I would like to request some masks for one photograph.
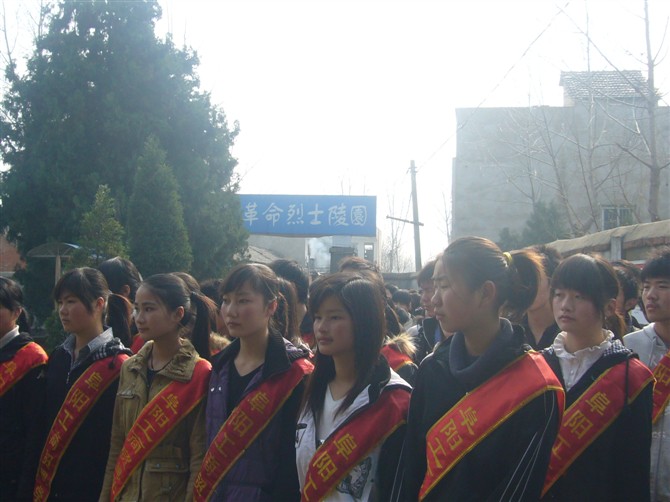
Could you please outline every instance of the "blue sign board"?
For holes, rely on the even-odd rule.
[[[241,202],[243,222],[247,230],[253,234],[296,236],[322,236],[331,235],[376,236],[376,196],[370,196],[263,195],[253,194],[239,194]]]

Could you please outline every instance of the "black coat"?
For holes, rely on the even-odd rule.
[[[651,381],[622,412],[616,420],[597,438],[588,447],[556,482],[544,498],[545,500],[578,501],[629,501],[642,502],[650,500],[650,461],[652,394],[653,389]],[[613,347],[606,352],[566,394],[566,409],[579,398],[604,371],[619,363],[628,364],[629,357],[637,357],[618,341],[613,341]],[[551,347],[542,353],[563,384],[563,376],[558,358]]]
[[[44,364],[29,371],[0,398],[0,500],[7,501],[19,500],[17,494],[20,483],[32,484],[32,479],[23,480],[22,476],[32,476],[26,452],[26,443],[29,436],[34,430],[40,413],[44,395]],[[10,361],[18,351],[33,340],[27,333],[21,333],[0,350],[0,363]]]
[[[114,404],[118,386],[118,377],[101,395],[77,431],[62,458],[52,482],[49,500],[62,500],[76,502],[97,500],[101,491],[109,451]],[[37,471],[40,455],[50,429],[71,387],[84,372],[98,359],[111,355],[110,364],[116,364],[120,366],[122,362],[117,356],[123,353],[132,355],[129,349],[127,349],[115,338],[91,354],[82,364],[71,370],[71,356],[61,345],[51,354],[46,370],[46,397],[44,403],[44,410],[38,432],[31,440],[31,458],[33,472]]]
[[[414,355],[414,361],[418,366],[426,356],[432,352],[436,344],[434,337],[435,332],[439,329],[442,340],[444,336],[437,320],[435,317],[426,317],[418,327],[417,334],[415,340],[416,351]]]
[[[464,456],[427,496],[426,500],[484,501],[489,500],[539,500],[552,448],[558,429],[558,403],[555,391],[548,391],[527,403]],[[404,474],[402,482],[402,500],[416,500],[426,472],[426,435],[429,429],[466,394],[492,377],[527,350],[521,329],[502,319],[501,330],[488,350],[476,360],[467,354],[463,334],[458,332],[437,347],[434,353],[425,359],[420,367],[411,400],[404,456]]]

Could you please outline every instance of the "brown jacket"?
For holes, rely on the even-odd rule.
[[[192,501],[193,483],[199,471],[206,448],[204,400],[178,424],[149,455],[145,461],[137,468],[116,500],[120,502],[134,501]],[[147,384],[147,366],[153,343],[149,342],[142,347],[139,352],[123,364],[115,405],[110,449],[100,501],[109,502],[114,469],[119,454],[126,436],[145,405],[172,381],[187,382],[191,379],[198,356],[192,344],[186,340],[182,340],[182,347],[167,366],[156,375],[149,388]]]

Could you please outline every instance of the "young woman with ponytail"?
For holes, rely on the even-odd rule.
[[[405,474],[402,481],[401,500],[536,500],[540,497],[549,458],[563,410],[563,392],[560,383],[542,357],[538,353],[527,352],[523,331],[501,316],[501,312],[512,314],[523,312],[533,301],[541,275],[541,260],[529,249],[505,254],[491,241],[474,236],[455,240],[437,260],[434,272],[435,293],[432,302],[442,331],[455,333],[420,364],[411,400],[404,454]]]
[[[175,274],[157,274],[143,281],[136,294],[134,315],[139,334],[145,342],[139,352],[123,364],[115,406],[110,449],[100,501],[131,500],[192,500],[193,480],[199,470],[205,447],[204,402],[211,366],[207,360],[209,353],[210,318],[215,306],[211,300],[188,287],[184,280]]]
[[[123,344],[129,341],[129,304],[125,298],[112,294],[102,273],[95,269],[86,267],[71,270],[64,274],[56,284],[53,295],[64,330],[69,333],[64,343],[55,349],[50,356],[45,375],[46,391],[44,411],[40,416],[39,446],[35,446],[36,470],[33,501],[60,500],[94,500],[100,495],[108,453],[114,403],[122,363],[131,353]]]
[[[214,357],[206,410],[208,448],[199,474],[195,481],[194,500],[238,501],[299,500],[299,487],[295,462],[294,442],[296,418],[303,391],[305,377],[313,369],[308,360],[309,351],[296,347],[274,328],[273,316],[279,304],[286,302],[279,290],[277,276],[268,266],[257,264],[243,264],[234,268],[226,278],[221,288],[222,298],[221,313],[233,342]]]

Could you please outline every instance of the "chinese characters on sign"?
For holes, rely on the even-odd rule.
[[[251,234],[261,234],[295,236],[352,235],[371,236],[376,235],[376,196],[314,196],[292,195],[256,195],[244,194],[239,196],[241,201],[242,216],[245,227]]]

